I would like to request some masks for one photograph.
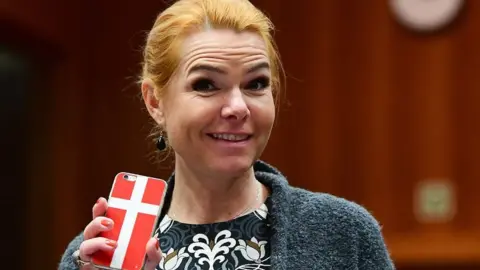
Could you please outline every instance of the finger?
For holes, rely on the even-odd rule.
[[[108,207],[108,204],[106,199],[102,197],[100,197],[97,201],[93,207],[92,212],[92,218],[94,219],[99,216],[103,216],[105,213]]]
[[[146,251],[147,257],[144,270],[155,270],[161,261],[162,255],[159,245],[159,241],[155,237],[150,239],[147,243],[146,247]]]
[[[117,242],[112,240],[101,237],[97,237],[87,240],[83,241],[79,249],[79,255],[80,259],[86,261],[90,261],[93,254],[98,251],[102,250],[103,251],[109,251],[114,250],[117,246]]]
[[[85,227],[83,235],[84,235],[84,240],[87,240],[96,237],[99,233],[104,231],[108,231],[112,229],[114,225],[113,220],[110,219],[105,217],[99,216],[101,217],[97,217],[94,219]]]

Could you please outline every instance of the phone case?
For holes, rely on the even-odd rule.
[[[108,207],[105,216],[113,220],[114,224],[113,229],[109,231],[100,233],[99,237],[103,237],[117,241],[117,246],[115,250],[110,252],[98,251],[92,258],[92,263],[97,267],[103,269],[136,270],[143,269],[146,255],[146,244],[153,235],[163,205],[167,184],[164,180],[131,173],[122,172],[116,175],[110,193],[108,200]]]

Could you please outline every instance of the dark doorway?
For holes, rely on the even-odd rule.
[[[2,125],[2,130],[0,134],[1,163],[3,184],[4,215],[7,219],[8,233],[5,234],[8,240],[7,243],[11,243],[6,251],[9,255],[4,261],[17,262],[10,267],[18,269],[25,269],[24,261],[21,257],[22,252],[15,252],[26,249],[22,246],[26,241],[26,226],[27,200],[28,156],[26,143],[28,139],[29,98],[28,95],[29,91],[32,87],[33,69],[32,61],[27,57],[9,47],[4,44],[0,44],[0,118]]]
[[[0,168],[2,183],[1,194],[3,210],[1,223],[4,236],[2,240],[1,269],[42,269],[42,261],[31,262],[32,256],[36,250],[40,250],[45,243],[36,239],[47,239],[52,236],[46,222],[52,214],[49,196],[52,184],[45,180],[49,178],[48,169],[42,169],[48,161],[48,136],[49,108],[48,101],[51,97],[52,92],[50,88],[56,53],[50,45],[35,38],[29,32],[9,24],[2,22],[2,35],[0,39],[0,118],[1,122],[0,135]]]

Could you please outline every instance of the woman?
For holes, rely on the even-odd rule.
[[[273,28],[269,20],[247,0],[180,0],[163,12],[157,19],[148,36],[145,48],[141,86],[144,102],[151,116],[158,123],[159,134],[158,147],[163,150],[168,147],[175,153],[175,170],[170,179],[163,219],[157,230],[158,240],[155,236],[147,244],[147,269],[348,269],[394,269],[377,222],[365,209],[353,203],[330,195],[315,193],[289,186],[284,176],[272,166],[258,160],[268,141],[275,117],[275,101],[280,89],[280,62],[270,32]],[[95,236],[101,231],[108,230],[114,226],[110,220],[100,215],[107,209],[107,201],[102,197],[93,208],[93,221],[69,244],[60,264],[60,269],[91,269],[87,262],[95,251],[115,249],[116,243]],[[77,261],[84,262],[78,267]]]

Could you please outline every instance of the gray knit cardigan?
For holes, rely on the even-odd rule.
[[[272,232],[271,245],[271,264],[273,270],[320,269],[336,269],[389,270],[395,268],[384,241],[379,224],[367,210],[354,203],[328,194],[311,192],[306,190],[290,186],[284,176],[276,169],[264,162],[258,160],[254,165],[255,177],[271,190],[272,207],[269,209]],[[79,248],[80,244],[83,240],[82,234],[78,234],[69,244],[60,261],[59,270],[71,270],[78,269],[72,257],[72,253]],[[171,192],[174,182],[174,174],[169,180],[169,189]],[[163,213],[167,210],[169,203],[167,203]],[[167,201],[170,197],[167,190]]]

